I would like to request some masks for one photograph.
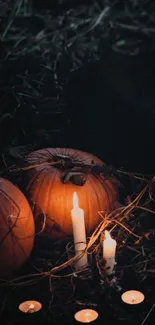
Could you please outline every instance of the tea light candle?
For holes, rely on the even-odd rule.
[[[73,232],[74,241],[75,251],[75,255],[79,255],[81,252],[85,250],[86,246],[86,235],[85,226],[84,213],[83,209],[80,208],[78,204],[78,198],[76,192],[74,192],[73,197],[73,208],[71,211],[72,220]],[[87,253],[84,253],[75,264],[76,271],[84,267],[88,264],[87,257]]]
[[[116,263],[115,261],[116,247],[116,240],[112,239],[110,234],[106,229],[105,232],[105,240],[103,242],[103,257],[105,261],[105,271],[107,275],[108,275],[112,274],[114,267]]]
[[[18,306],[19,310],[25,313],[31,313],[38,312],[42,307],[41,303],[37,301],[24,301],[26,302],[22,302],[19,306],[19,308]]]
[[[74,315],[74,316],[77,321],[84,323],[89,323],[97,319],[98,318],[98,314],[95,310],[89,309],[84,309],[79,311]]]
[[[143,293],[139,291],[134,290],[131,290],[124,292],[121,297],[122,301],[127,304],[134,305],[142,303],[144,301],[145,297]]]

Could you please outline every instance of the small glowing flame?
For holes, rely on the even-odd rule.
[[[89,312],[85,312],[85,316],[87,317],[91,316],[91,313]]]
[[[91,313],[89,312],[87,312],[84,314],[85,318],[85,322],[90,322],[91,320]]]
[[[78,199],[77,193],[75,191],[73,194],[73,208],[79,208]]]
[[[135,302],[135,298],[133,294],[131,297],[131,301],[132,303]]]
[[[31,310],[35,308],[34,304],[30,304],[29,306],[29,310],[30,308]]]
[[[111,240],[112,239],[110,234],[106,229],[105,232],[105,239],[107,240]]]

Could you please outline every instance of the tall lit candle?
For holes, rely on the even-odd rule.
[[[75,250],[75,254],[78,255],[84,251],[86,247],[86,235],[85,226],[84,213],[83,209],[80,208],[78,204],[78,198],[76,192],[74,192],[73,197],[73,208],[71,211],[72,220],[73,232],[74,242]],[[87,253],[85,252],[77,261],[75,264],[75,268],[78,270],[82,268],[87,265],[88,261],[87,260]]]
[[[116,240],[112,239],[110,234],[106,229],[105,232],[105,240],[103,242],[103,256],[105,263],[105,273],[108,275],[112,274],[114,269],[115,264],[116,245]]]

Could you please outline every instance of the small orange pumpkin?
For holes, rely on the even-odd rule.
[[[30,198],[46,216],[46,226],[44,230],[44,234],[48,232],[51,238],[55,237],[54,230],[54,224],[60,227],[61,231],[68,235],[72,235],[72,225],[71,214],[73,193],[76,192],[79,200],[79,205],[84,211],[87,234],[93,231],[100,222],[101,218],[97,211],[109,212],[114,209],[114,205],[117,200],[117,188],[116,183],[111,179],[107,179],[100,175],[96,177],[91,173],[88,173],[87,178],[83,186],[79,186],[71,182],[63,183],[62,180],[63,176],[67,170],[64,166],[64,161],[68,159],[77,163],[81,163],[83,166],[92,164],[92,160],[94,165],[103,166],[103,162],[93,155],[82,151],[66,148],[48,148],[35,151],[27,155],[26,160],[34,168],[30,169],[26,172],[27,192]],[[63,161],[59,166],[49,164],[55,161]],[[34,212],[36,223],[38,223],[38,214]]]
[[[12,275],[14,271],[18,270],[28,258],[32,250],[34,242],[34,221],[31,209],[27,200],[22,192],[14,185],[9,181],[0,177],[0,277],[7,277]]]

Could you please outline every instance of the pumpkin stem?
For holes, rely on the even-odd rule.
[[[75,170],[74,172],[74,170],[72,171],[66,172],[62,177],[61,179],[62,183],[66,183],[70,182],[75,185],[82,186],[84,185],[87,179],[87,174],[80,172],[79,172]]]

